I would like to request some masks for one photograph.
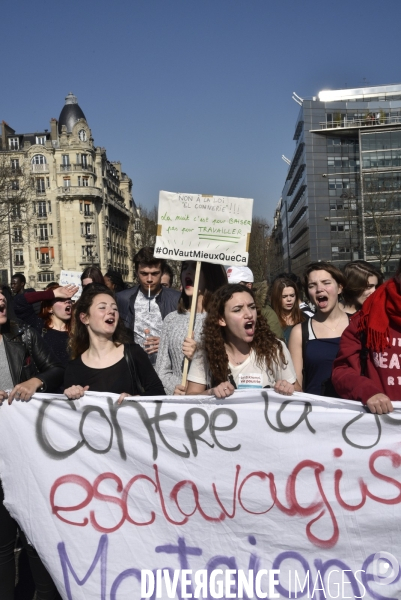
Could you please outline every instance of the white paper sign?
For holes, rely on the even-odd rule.
[[[60,274],[60,278],[59,282],[61,286],[71,285],[71,284],[79,287],[78,292],[71,299],[76,300],[81,296],[82,292],[82,287],[81,278],[82,272],[78,271],[72,271],[62,270]]]
[[[158,226],[155,248],[155,256],[172,260],[194,260],[227,265],[247,265],[248,259],[249,236],[251,231],[253,199],[180,193],[161,191],[159,195]]]
[[[252,598],[341,598],[381,600],[401,598],[401,448],[400,444],[401,402],[396,402],[393,414],[380,416],[366,413],[360,403],[315,397],[305,394],[283,397],[270,390],[239,392],[222,402],[209,397],[168,397],[131,400],[116,406],[117,395],[88,394],[75,403],[41,394],[28,403],[16,402],[0,407],[0,473],[5,496],[5,504],[44,560],[64,600],[140,600],[143,571],[165,570],[172,580],[177,572],[177,591],[169,596],[163,579],[159,595],[150,597],[184,599],[184,575],[193,598],[237,598],[241,572],[256,586]],[[220,570],[217,580],[232,581],[230,593],[195,596],[196,582],[200,572],[212,586],[213,574]],[[279,581],[270,594],[267,571]]]

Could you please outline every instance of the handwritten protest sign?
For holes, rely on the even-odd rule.
[[[131,600],[146,595],[155,598],[159,579],[161,598],[200,597],[237,598],[246,574],[255,591],[246,597],[271,598],[364,598],[381,600],[401,597],[399,562],[401,558],[401,452],[399,439],[401,402],[391,415],[378,416],[366,413],[358,403],[300,395],[285,399],[269,390],[238,392],[223,403],[211,398],[169,398],[128,401],[117,407],[116,398],[90,394],[75,403],[40,394],[27,404],[18,403],[0,408],[0,470],[7,506],[39,552],[52,575],[64,600]],[[220,596],[216,590],[220,581],[225,588]],[[211,586],[205,590],[200,584],[204,581]]]
[[[78,271],[72,271],[62,270],[60,274],[60,278],[59,282],[61,286],[71,285],[72,284],[79,287],[78,292],[73,296],[73,300],[77,300],[81,295],[82,291],[82,287],[81,278],[82,272]]]
[[[195,194],[174,193],[161,191],[159,197],[158,224],[155,248],[155,256],[172,260],[193,260],[230,265],[246,265],[248,261],[249,238],[251,230],[253,200],[245,198],[235,198],[220,196],[211,196]]]

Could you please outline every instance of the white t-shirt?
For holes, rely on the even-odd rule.
[[[273,387],[278,380],[284,380],[294,384],[296,380],[296,375],[290,354],[284,343],[280,341],[285,359],[286,365],[279,359],[278,364],[273,363],[272,370],[268,370],[266,366],[262,369],[256,362],[256,354],[252,349],[250,354],[246,360],[240,365],[235,365],[229,364],[232,375],[238,389]],[[211,377],[208,364],[204,352],[200,350],[196,352],[189,369],[188,380],[197,383],[209,386],[211,385]]]

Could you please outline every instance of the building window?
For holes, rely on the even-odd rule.
[[[48,212],[50,215],[51,211],[51,202],[49,201],[47,202],[48,208]]]
[[[39,193],[45,193],[45,179],[43,178],[36,178],[36,192]]]
[[[38,282],[44,283],[48,283],[53,281],[54,279],[54,273],[49,271],[48,272],[38,273]]]
[[[48,239],[48,227],[47,223],[43,224],[40,224],[38,229],[39,235],[39,240],[43,241],[47,241]]]
[[[13,242],[22,242],[22,228],[19,226],[13,228]]]
[[[16,249],[14,252],[14,263],[16,266],[20,266],[24,264],[23,251],[22,249]]]
[[[91,203],[85,203],[84,206],[84,213],[86,216],[90,216],[92,214],[91,211]]]
[[[14,220],[19,219],[21,219],[21,213],[20,206],[18,205],[14,205],[12,208],[11,218]]]
[[[86,141],[87,139],[87,135],[85,130],[83,129],[81,129],[78,134],[80,141]]]
[[[82,257],[88,260],[92,260],[93,256],[93,246],[82,246]]]
[[[34,208],[36,208],[38,217],[42,217],[42,218],[47,216],[46,203],[46,201],[39,201],[35,204],[38,205]]]
[[[38,154],[36,155],[34,155],[31,162],[35,165],[42,165],[46,164],[46,159],[44,155]]]
[[[70,164],[69,155],[67,154],[63,154],[62,157],[62,165],[67,166],[71,165]]]
[[[84,235],[91,235],[92,233],[92,225],[91,223],[83,222],[81,224],[81,234]]]
[[[19,141],[18,137],[11,137],[13,138],[9,138],[9,149],[12,150],[19,150]]]
[[[52,247],[36,247],[35,250],[36,259],[38,260],[40,264],[49,264],[54,257],[54,248]]]
[[[16,191],[19,190],[19,182],[18,180],[14,180],[11,182],[11,186],[12,190]]]
[[[19,163],[19,159],[11,159],[11,168],[13,172],[18,172],[20,167]]]
[[[89,185],[89,178],[87,177],[83,177],[82,179],[82,183],[83,187],[88,187]]]
[[[36,136],[36,144],[43,145],[45,145],[46,141],[46,136]]]
[[[81,164],[83,168],[87,168],[88,166],[87,156],[86,154],[82,154],[81,157]]]
[[[71,184],[70,178],[64,178],[63,181],[63,186],[64,188],[68,188],[72,185]]]
[[[49,190],[50,188],[50,178],[48,177],[46,177],[46,185]]]

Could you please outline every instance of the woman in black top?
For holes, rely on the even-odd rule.
[[[67,347],[68,344],[71,321],[72,305],[72,296],[77,292],[79,288],[73,285],[69,285],[62,287],[59,284],[55,283],[48,286],[46,290],[38,292],[28,292],[24,294],[20,294],[15,297],[15,313],[18,318],[35,328],[46,343],[52,350],[59,361],[66,366],[70,358]],[[39,315],[36,314],[31,304],[41,301],[41,307]]]
[[[85,290],[75,306],[73,318],[73,331],[70,343],[72,360],[66,368],[64,383],[65,388],[64,393],[70,399],[80,398],[87,390],[120,394],[118,402],[121,403],[126,396],[139,395],[153,396],[165,394],[162,384],[151,364],[147,355],[139,345],[133,342],[120,319],[114,293],[105,286],[93,284]]]

